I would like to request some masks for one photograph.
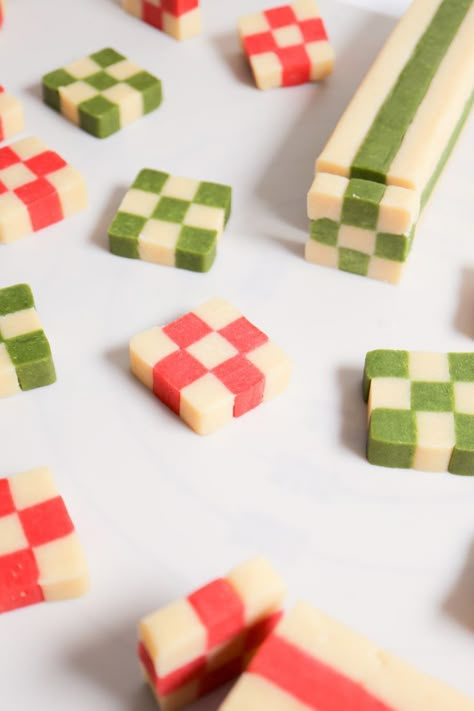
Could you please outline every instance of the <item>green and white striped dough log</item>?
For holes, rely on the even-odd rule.
[[[316,177],[308,196],[308,216],[312,222],[311,237],[306,250],[306,259],[395,283],[399,280],[420,215],[460,133],[474,101],[474,0],[415,0],[392,34],[340,120],[333,134],[316,163]],[[383,222],[387,213],[387,203],[394,197],[391,187],[398,187],[398,206],[392,209],[392,218],[395,225],[405,224],[404,229],[386,230],[375,223],[372,229],[376,235],[359,249],[357,242],[347,248],[347,235],[339,235],[343,226],[348,224],[342,218],[350,201],[350,226],[366,229],[367,201],[372,203],[372,218],[376,212]],[[341,176],[347,183],[336,183],[328,176]],[[347,249],[356,254],[347,259]],[[330,219],[332,224],[314,222]],[[379,233],[384,235],[383,240],[377,239]]]

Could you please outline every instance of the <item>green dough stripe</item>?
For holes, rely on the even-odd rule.
[[[351,167],[351,177],[362,178],[384,183],[386,179],[386,174],[400,147],[407,130],[412,122],[426,94],[443,58],[447,51],[472,4],[472,0],[444,0],[441,4],[428,27],[401,73],[395,85],[380,109],[355,158]]]

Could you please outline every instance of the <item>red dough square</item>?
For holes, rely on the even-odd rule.
[[[261,32],[263,33],[254,34],[244,38],[244,48],[246,52],[250,56],[267,52],[272,52],[276,51],[277,47],[273,34],[270,32]]]
[[[157,28],[158,29],[162,29],[162,8],[151,3],[145,0],[143,4],[143,20],[147,23]]]
[[[15,507],[11,493],[9,483],[7,479],[0,479],[0,517],[9,515],[15,511]]]
[[[299,23],[300,29],[303,35],[305,42],[326,41],[328,38],[323,22],[321,18],[317,18],[303,21]]]
[[[32,226],[34,231],[55,223],[63,219],[63,214],[61,205],[58,194],[52,185],[45,178],[41,177],[36,180],[15,189],[14,192],[26,205],[31,219]]]
[[[43,545],[59,538],[63,538],[73,531],[74,527],[66,508],[62,498],[59,496],[36,505],[22,510],[18,513],[26,536],[30,546],[35,547]]]
[[[238,417],[262,403],[265,384],[265,379],[262,373],[242,355],[238,355],[213,369],[213,372],[224,384],[230,391],[236,395],[234,406],[234,417]]]
[[[248,353],[253,350],[262,345],[268,341],[268,337],[244,317],[241,317],[218,332],[225,338],[241,353]]]
[[[180,393],[182,389],[204,375],[207,372],[203,365],[185,350],[181,350],[175,352],[158,362],[155,366],[153,371],[154,393],[175,412],[179,415],[180,403]]]
[[[165,11],[178,17],[194,9],[199,6],[199,0],[162,0],[162,7],[163,11]]]
[[[206,628],[208,633],[207,646],[209,650],[228,640],[245,628],[243,602],[226,579],[217,579],[189,595],[188,599]]]
[[[289,86],[298,85],[307,82],[310,78],[311,64],[304,45],[281,48],[278,51],[278,55],[281,61],[283,69],[282,80],[283,86]]]
[[[65,161],[56,153],[52,151],[45,151],[25,161],[25,165],[34,173],[39,177],[54,172],[67,165]]]
[[[21,162],[17,154],[9,147],[5,147],[0,149],[0,170],[5,169],[17,163]]]
[[[167,325],[163,329],[164,333],[169,337],[181,348],[186,348],[202,338],[206,335],[211,332],[210,327],[195,314],[191,312]]]
[[[296,23],[296,16],[291,6],[287,5],[264,11],[264,14],[268,21],[272,29],[276,29]]]
[[[30,548],[6,555],[0,556],[0,613],[5,612],[39,602],[43,601],[43,595],[38,583],[39,572],[34,555]]]

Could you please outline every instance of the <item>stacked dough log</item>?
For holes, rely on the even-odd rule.
[[[421,673],[403,661],[380,649],[376,645],[305,603],[300,603],[284,618],[265,642],[220,708],[223,711],[474,711],[474,702],[444,684]]]
[[[419,216],[456,141],[473,103],[474,67],[474,0],[415,0],[392,34],[340,121],[316,164],[316,177],[308,195],[308,215],[311,220],[311,235],[306,248],[306,258],[310,261],[394,283],[398,282],[410,249]]]
[[[226,577],[215,580],[182,599],[168,605],[142,620],[139,630],[139,658],[145,676],[163,711],[178,709],[240,674],[249,659],[280,618],[285,585],[270,564],[264,558],[255,558],[235,568]]]

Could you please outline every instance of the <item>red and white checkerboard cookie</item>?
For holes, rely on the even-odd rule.
[[[282,351],[268,339],[266,335],[252,324],[231,304],[221,299],[214,299],[164,327],[157,327],[135,336],[130,343],[131,370],[134,374],[193,429],[200,434],[207,434],[282,392],[287,386],[291,371],[290,361]]]
[[[18,99],[7,91],[0,84],[0,142],[23,131],[24,129],[24,115],[22,105]],[[0,15],[1,17],[1,8]]]
[[[0,0],[0,28],[2,27],[4,19],[4,0]]]
[[[322,79],[332,72],[334,60],[334,52],[328,41],[327,33],[315,0],[297,0],[292,4],[279,7],[243,17],[239,21],[239,32],[242,45],[250,63],[258,89],[264,89],[295,85]]]
[[[0,613],[43,601],[53,601],[80,596],[86,592],[88,585],[87,566],[83,552],[63,500],[58,494],[50,471],[46,467],[29,471],[7,478],[0,479]]]
[[[63,158],[51,150],[38,138],[31,137],[16,142],[0,149],[0,243],[8,243],[59,221],[85,208],[87,200],[85,184],[81,174],[65,162]]]
[[[235,568],[225,577],[212,581],[185,598],[172,603],[143,619],[139,628],[139,659],[145,676],[163,711],[173,711],[189,703],[239,675],[244,669],[249,660],[280,619],[282,605],[286,590],[283,581],[266,559],[257,557]]]
[[[176,39],[181,40],[187,39],[200,33],[201,29],[201,16],[199,0],[122,0],[123,7],[126,11],[150,25],[165,32]]]

